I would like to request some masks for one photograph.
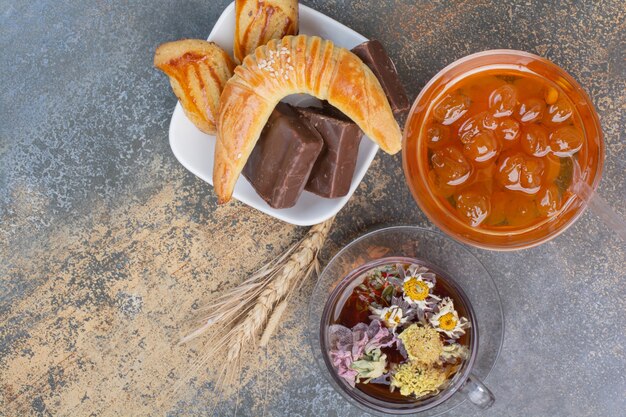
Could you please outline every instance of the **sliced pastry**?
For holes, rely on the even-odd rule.
[[[235,65],[227,53],[214,43],[202,40],[186,39],[162,44],[157,48],[154,58],[154,65],[169,76],[172,89],[180,101],[186,115],[198,129],[207,134],[216,135],[216,129],[220,94],[228,79],[232,76]]]
[[[270,39],[279,39],[288,35],[297,35],[299,26],[298,5],[298,0],[235,0],[235,7],[236,23],[234,41],[234,56],[237,62],[241,62],[247,55],[251,53],[259,46],[265,45]]]

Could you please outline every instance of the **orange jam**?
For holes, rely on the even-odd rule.
[[[474,227],[495,228],[506,226],[526,226],[558,213],[572,196],[568,189],[572,181],[572,160],[584,147],[584,134],[573,104],[558,86],[549,84],[537,76],[521,73],[493,73],[485,72],[466,77],[437,103],[426,123],[426,140],[423,145],[428,147],[428,174],[431,187],[451,214]]]
[[[592,181],[601,148],[596,141],[588,142],[584,122],[578,109],[582,102],[575,102],[576,96],[548,78],[517,67],[504,67],[474,72],[441,86],[428,105],[414,107],[407,123],[405,150],[405,170],[412,190],[426,214],[445,230],[481,246],[525,246],[528,242],[514,242],[516,234],[532,234],[532,228],[544,228],[531,237],[537,242],[563,224],[545,225],[557,216],[573,217],[583,202],[573,192],[575,181]]]

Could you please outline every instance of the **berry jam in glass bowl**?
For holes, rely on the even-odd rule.
[[[468,56],[446,67],[427,84],[414,103],[406,124],[403,148],[403,163],[406,180],[418,205],[437,226],[456,239],[480,247],[498,250],[512,250],[535,246],[560,234],[580,216],[586,207],[585,199],[576,192],[583,183],[588,189],[595,190],[600,180],[604,156],[604,147],[599,120],[590,99],[572,77],[553,63],[535,55],[513,50],[492,50]]]

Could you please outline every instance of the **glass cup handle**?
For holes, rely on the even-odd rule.
[[[482,409],[486,409],[492,406],[495,400],[495,398],[491,391],[477,378],[474,375],[470,374],[467,380],[461,389],[462,392],[466,394],[468,398],[473,404]]]

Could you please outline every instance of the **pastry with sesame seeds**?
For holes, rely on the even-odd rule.
[[[277,104],[285,97],[292,94],[308,94],[328,102],[354,121],[365,134],[389,154],[394,154],[401,150],[401,130],[393,114],[384,90],[373,72],[353,53],[319,37],[299,35],[271,41],[266,45],[258,48],[244,59],[243,63],[235,69],[235,74],[226,84],[220,98],[220,110],[213,176],[215,189],[220,203],[227,203],[231,198],[235,184],[269,117]]]

